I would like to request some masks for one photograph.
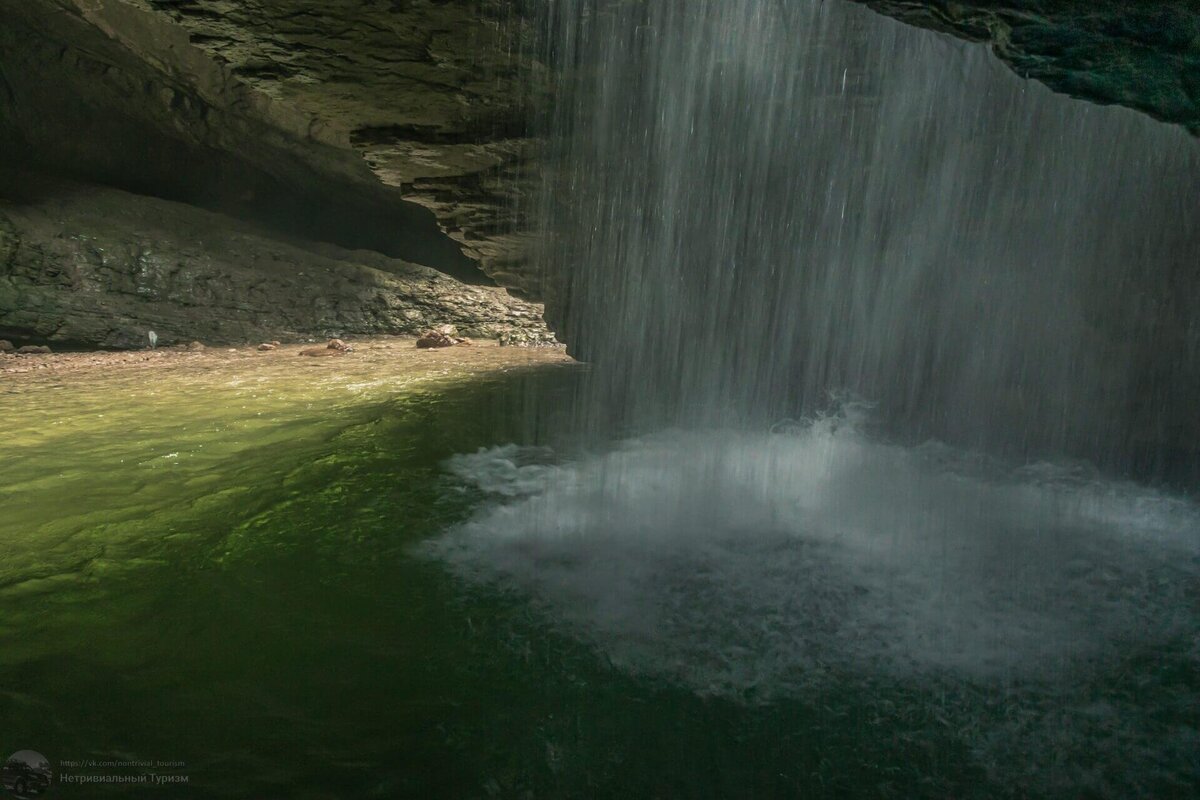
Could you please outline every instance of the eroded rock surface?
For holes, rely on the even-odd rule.
[[[240,86],[258,117],[293,135],[357,155],[383,185],[396,188],[404,199],[433,211],[442,230],[499,282],[531,294],[537,291],[523,272],[526,238],[517,231],[516,197],[533,184],[521,185],[538,150],[526,131],[530,99],[545,72],[516,48],[530,36],[528,21],[512,0],[252,0],[236,3],[212,0],[58,0],[87,9],[85,16],[106,26],[132,50],[161,60],[166,31],[149,36],[128,24],[130,8],[141,14],[146,29],[165,23],[185,40],[190,60],[203,53],[213,66],[191,70],[200,85]]]
[[[0,203],[0,335],[8,338],[117,347],[144,347],[148,328],[156,331],[159,343],[263,341],[317,335],[415,333],[438,324],[451,324],[474,335],[492,337],[523,330],[544,331],[540,306],[516,299],[500,288],[467,286],[432,269],[365,251],[349,251],[331,245],[273,239],[256,227],[186,205],[101,188],[47,181],[41,196]]]

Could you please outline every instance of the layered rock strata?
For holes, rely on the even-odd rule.
[[[414,334],[435,325],[451,324],[468,336],[498,337],[524,331],[545,335],[541,306],[516,299],[499,287],[467,286],[433,269],[367,251],[350,251],[333,245],[275,238],[258,227],[187,205],[91,186],[45,180],[37,192],[0,202],[0,339],[118,348],[147,346],[149,330],[155,331],[159,346],[198,340],[211,343],[283,340],[356,334]]]

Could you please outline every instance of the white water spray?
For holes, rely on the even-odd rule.
[[[701,692],[796,692],[820,683],[825,668],[917,678],[945,675],[976,680],[1038,677],[1112,657],[1124,642],[1168,641],[1198,628],[1185,596],[1189,582],[1199,580],[1200,510],[1187,502],[1130,484],[1104,480],[1090,471],[1042,464],[1015,471],[973,454],[934,445],[913,449],[878,444],[861,435],[853,422],[841,417],[774,433],[668,431],[622,443],[610,453],[556,466],[512,445],[454,458],[447,468],[494,498],[473,520],[429,547],[471,582],[519,588],[563,626],[598,646],[613,662],[638,672],[682,681]]]

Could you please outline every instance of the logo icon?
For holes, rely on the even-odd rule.
[[[21,750],[10,756],[4,764],[2,772],[2,784],[12,797],[24,800],[41,796],[51,786],[52,774],[49,761],[42,754],[29,750]]]

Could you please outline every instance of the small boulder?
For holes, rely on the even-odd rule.
[[[503,347],[534,347],[553,346],[558,343],[552,334],[542,332],[518,329],[502,332],[498,338],[499,345]]]
[[[186,347],[187,350],[194,351],[200,351],[206,349],[205,345],[198,341],[191,341]]]
[[[9,353],[14,351],[15,349],[14,345],[10,341],[6,340],[0,340],[0,353]]]
[[[456,339],[449,335],[439,330],[431,330],[433,329],[422,332],[416,342],[416,347],[421,349],[452,347],[458,343]]]
[[[343,354],[343,351],[326,347],[316,347],[304,349],[300,351],[299,356],[320,357],[339,356]]]
[[[473,342],[470,338],[462,337],[456,337],[456,344],[463,346],[472,346]]]
[[[350,352],[353,348],[346,344],[342,339],[330,339],[327,345],[328,349],[344,352]]]
[[[18,348],[15,352],[20,355],[47,354],[53,353],[50,347],[41,345],[28,345]]]
[[[277,349],[277,345],[270,343],[262,343],[256,348],[260,351],[272,351]]]

